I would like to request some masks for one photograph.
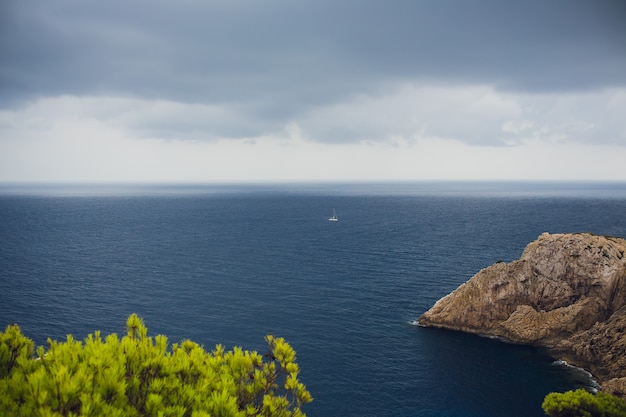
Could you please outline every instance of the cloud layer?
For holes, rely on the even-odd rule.
[[[139,146],[138,165],[162,144],[179,156],[175,165],[184,166],[205,145],[235,160],[237,151],[246,154],[244,143],[262,153],[274,149],[276,155],[295,158],[294,154],[277,152],[282,143],[317,156],[312,148],[352,149],[364,155],[378,147],[379,165],[389,165],[394,149],[431,149],[423,144],[439,142],[442,149],[474,147],[488,155],[492,148],[521,148],[531,145],[626,148],[626,24],[626,4],[620,0],[503,2],[492,0],[361,1],[226,1],[168,0],[122,2],[10,0],[0,5],[0,143],[9,154],[0,158],[2,164],[44,151],[54,144],[59,155],[89,154],[95,136],[114,154]],[[275,155],[275,166],[284,166],[274,177],[304,175]],[[0,179],[26,178],[31,167],[9,170],[4,166]],[[195,171],[186,171],[189,179],[214,178]],[[401,178],[416,176],[405,171],[395,173]],[[169,178],[154,168],[154,177]],[[96,177],[107,178],[104,166]],[[77,170],[77,179],[89,171]]]

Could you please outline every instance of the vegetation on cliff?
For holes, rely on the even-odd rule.
[[[198,344],[189,340],[174,344],[168,350],[168,339],[162,335],[150,338],[142,320],[134,314],[127,320],[127,334],[120,339],[115,333],[102,338],[99,332],[89,335],[82,343],[69,336],[65,342],[49,341],[47,350],[40,346],[36,351],[33,342],[22,334],[18,326],[10,324],[0,336],[0,416],[139,416],[242,417],[246,416],[289,417],[305,416],[300,407],[313,399],[298,377],[299,370],[294,350],[284,339],[267,336],[268,351],[265,355],[236,348],[227,352],[220,344],[211,352],[207,352]]]

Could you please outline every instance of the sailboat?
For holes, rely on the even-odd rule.
[[[327,220],[333,222],[337,222],[338,220],[338,219],[335,209],[333,209],[333,215]]]

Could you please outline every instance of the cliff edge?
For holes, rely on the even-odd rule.
[[[626,396],[626,239],[597,236],[585,233],[567,234],[544,234],[527,246],[519,259],[508,264],[501,262],[484,269],[454,291],[440,300],[419,318],[419,325],[450,329],[502,338],[512,342],[550,347],[557,356],[591,371],[605,391]]]

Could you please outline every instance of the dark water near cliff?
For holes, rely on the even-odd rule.
[[[304,409],[311,416],[541,416],[542,397],[549,391],[570,389],[590,384],[585,376],[557,364],[540,350],[453,332],[421,328],[409,324],[432,304],[483,268],[499,260],[509,261],[518,258],[525,246],[543,232],[585,232],[626,237],[626,184],[506,184],[420,183],[416,184],[241,186],[158,186],[95,187],[0,186],[0,326],[15,322],[40,345],[49,337],[63,339],[68,332],[81,339],[94,330],[123,333],[126,317],[133,311],[144,317],[151,334],[166,334],[173,343],[189,337],[211,348],[218,343],[263,351],[263,336],[269,333],[284,337],[297,349],[302,379],[316,399]],[[333,224],[326,219],[335,207],[341,220]]]

